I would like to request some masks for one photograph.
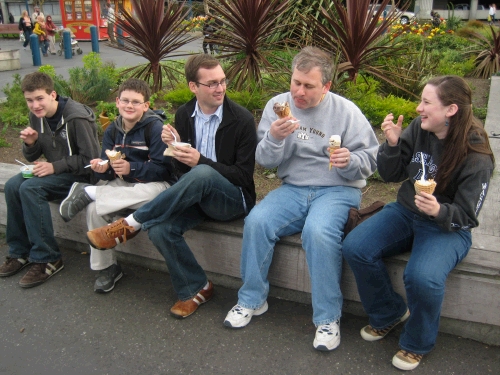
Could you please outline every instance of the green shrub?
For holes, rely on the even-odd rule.
[[[361,110],[371,124],[375,127],[380,126],[387,114],[392,113],[396,116],[403,115],[404,119],[403,127],[406,127],[412,120],[418,116],[416,112],[417,103],[402,98],[391,95],[383,96],[378,93],[380,83],[371,78],[365,80],[358,78],[356,84],[351,83],[347,84],[343,95],[354,102]]]
[[[105,101],[109,99],[112,90],[116,89],[117,75],[113,64],[109,63],[103,63],[98,53],[91,52],[83,57],[84,67],[69,68],[69,96],[73,99],[81,103],[89,105],[93,105],[98,101]]]
[[[255,90],[251,92],[249,91],[227,91],[227,97],[244,107],[250,111],[258,109],[263,109],[266,103],[260,91]]]
[[[4,126],[4,131],[8,126],[21,127],[25,127],[29,122],[29,111],[23,94],[21,88],[21,77],[18,73],[13,75],[14,81],[12,84],[7,84],[2,91],[7,98],[6,102],[0,105],[0,120]]]
[[[5,138],[1,137],[0,138],[0,148],[4,147],[7,148],[12,146],[11,144],[7,142]]]
[[[172,104],[174,106],[179,106],[184,104],[196,96],[190,90],[187,84],[179,84],[175,89],[165,93],[161,99]]]

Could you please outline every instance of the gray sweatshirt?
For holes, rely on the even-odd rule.
[[[328,91],[323,100],[315,107],[302,110],[295,107],[291,94],[288,92],[275,97],[268,102],[264,110],[258,129],[258,138],[259,142],[256,152],[256,162],[266,168],[278,167],[278,176],[285,183],[301,186],[336,186],[340,185],[361,188],[366,185],[366,179],[376,170],[376,157],[379,144],[371,126],[365,117],[354,103]],[[300,120],[299,129],[282,141],[275,140],[269,133],[270,126],[278,117],[272,109],[274,103],[288,101],[290,105],[292,116]],[[349,165],[343,169],[334,167],[329,171],[329,137],[336,134],[341,136],[341,147],[347,148],[351,153]]]

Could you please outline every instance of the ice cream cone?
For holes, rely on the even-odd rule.
[[[110,162],[110,164],[114,161],[120,160],[121,159],[125,159],[126,156],[119,151],[111,150],[105,150],[105,152]],[[122,175],[118,175],[119,179],[123,179]]]
[[[289,116],[291,116],[291,111],[290,106],[288,102],[284,102],[282,103],[276,102],[278,103],[274,103],[273,107],[273,111],[277,114],[280,119]]]
[[[332,135],[329,139],[329,149],[330,157],[334,152],[334,151],[340,148],[341,146],[341,139],[340,135]],[[332,162],[330,162],[329,165],[329,170],[331,170],[333,166]]]
[[[434,191],[436,186],[436,182],[432,179],[428,179],[430,180],[416,180],[414,185],[416,193],[420,195],[420,192],[424,192],[429,194],[433,194]]]

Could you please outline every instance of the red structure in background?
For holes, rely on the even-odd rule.
[[[129,12],[132,11],[130,0],[113,0],[109,1],[105,0],[60,0],[61,14],[61,20],[64,28],[69,28],[75,35],[77,40],[82,41],[91,41],[90,25],[98,27],[98,36],[99,40],[104,40],[108,39],[107,30],[107,13],[106,2],[114,3],[115,17],[119,17],[119,12],[122,8]]]

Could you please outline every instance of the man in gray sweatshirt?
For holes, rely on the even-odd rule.
[[[275,243],[282,237],[302,232],[302,240],[311,279],[313,314],[313,322],[317,328],[313,345],[318,350],[328,351],[336,348],[340,343],[339,320],[341,316],[342,298],[340,287],[342,264],[342,248],[343,230],[351,207],[359,208],[362,188],[366,185],[366,179],[375,171],[378,142],[370,124],[360,110],[351,102],[329,91],[333,72],[333,60],[330,55],[315,47],[306,47],[293,59],[290,92],[278,95],[269,101],[264,110],[258,129],[257,163],[267,168],[278,167],[278,175],[284,184],[268,194],[250,213],[245,221],[242,250],[241,265],[243,284],[238,293],[238,303],[227,314],[224,325],[233,328],[245,327],[254,315],[261,315],[268,310],[267,297],[270,288],[267,276],[272,259]],[[275,103],[289,102],[291,114],[280,119],[273,109]],[[330,154],[329,139],[331,135],[340,135],[341,147]]]

